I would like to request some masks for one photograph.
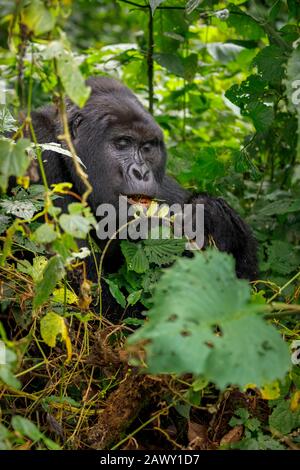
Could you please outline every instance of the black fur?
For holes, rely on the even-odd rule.
[[[89,202],[94,213],[99,204],[105,202],[116,204],[119,194],[145,194],[162,199],[169,203],[203,203],[205,207],[205,246],[207,246],[211,237],[219,250],[234,254],[237,276],[251,280],[257,277],[256,243],[249,228],[232,208],[222,198],[214,198],[204,194],[193,195],[178,185],[176,181],[165,175],[166,152],[161,131],[159,127],[130,90],[117,81],[109,78],[98,77],[89,79],[87,83],[92,89],[91,97],[82,109],[67,101],[67,108],[70,130],[77,153],[86,166],[93,190]],[[43,157],[47,177],[49,184],[67,181],[73,182],[73,190],[79,194],[83,193],[83,186],[74,169],[71,158],[45,150]],[[33,123],[38,142],[58,142],[57,136],[62,133],[61,122],[54,106],[49,106],[32,113]],[[64,210],[72,200],[71,196],[67,196],[62,203]],[[129,142],[121,138],[125,135],[129,134]]]

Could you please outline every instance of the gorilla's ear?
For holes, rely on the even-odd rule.
[[[74,139],[77,137],[78,133],[78,128],[83,119],[82,114],[81,116],[78,112],[71,120],[70,125],[70,130],[72,139]]]

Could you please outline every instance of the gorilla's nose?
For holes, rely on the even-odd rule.
[[[148,167],[144,164],[142,165],[134,164],[130,167],[129,172],[129,176],[133,184],[135,182],[142,183],[148,183],[150,182],[152,178],[152,174]]]

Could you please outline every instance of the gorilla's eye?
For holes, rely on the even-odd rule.
[[[129,137],[121,137],[115,141],[115,145],[118,150],[122,150],[128,148],[131,144],[131,138]]]
[[[153,147],[153,143],[152,142],[148,142],[144,144],[143,144],[142,148],[143,152],[148,153],[152,151]]]

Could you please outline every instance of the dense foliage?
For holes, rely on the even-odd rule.
[[[1,402],[0,449],[37,449],[125,448],[212,449],[216,448],[267,449],[299,448],[300,406],[299,334],[300,258],[300,8],[298,0],[233,1],[197,0],[78,0],[0,0],[1,14],[0,47],[0,223],[1,235],[0,278],[0,394]],[[180,240],[122,241],[123,265],[118,272],[107,275],[101,269],[106,250],[101,253],[98,285],[88,281],[84,261],[88,251],[78,248],[78,239],[88,239],[96,221],[86,203],[86,193],[63,214],[55,205],[55,199],[73,191],[68,180],[49,188],[43,170],[42,151],[51,148],[72,159],[77,168],[82,168],[75,154],[66,122],[65,95],[82,107],[91,93],[83,80],[90,75],[107,75],[120,79],[134,91],[154,115],[164,132],[169,152],[169,173],[185,187],[224,197],[251,226],[259,243],[260,276],[251,286],[235,277],[233,259],[213,248],[189,258],[181,258],[184,246]],[[64,123],[63,145],[37,143],[30,116],[33,109],[51,101],[56,103]],[[102,308],[102,292],[104,283],[124,312],[116,325],[108,321]],[[127,315],[132,306],[143,305],[147,319]],[[147,214],[166,217],[152,201]],[[70,279],[78,274],[81,283],[77,290]],[[12,177],[16,180],[13,188],[8,188]],[[92,255],[100,249],[92,243]],[[43,178],[38,182],[38,167]]]

